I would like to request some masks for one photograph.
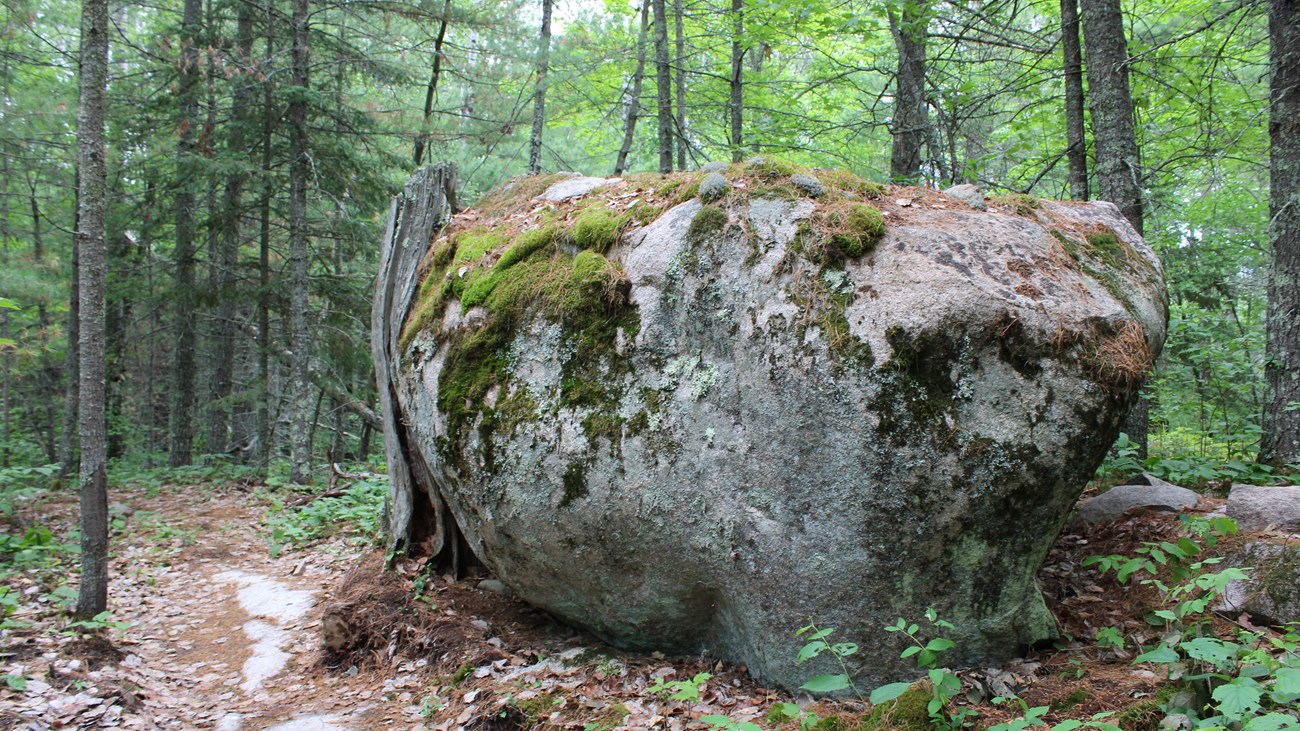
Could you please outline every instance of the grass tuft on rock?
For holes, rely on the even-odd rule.
[[[617,241],[630,222],[630,216],[626,214],[618,214],[606,208],[600,207],[587,210],[578,217],[569,233],[575,245],[581,249],[592,250],[603,254]]]
[[[828,243],[836,252],[850,259],[859,258],[872,251],[885,232],[884,220],[880,210],[866,203],[851,203],[847,207],[832,211],[827,217],[829,236]]]
[[[690,223],[687,233],[687,242],[692,246],[696,246],[715,233],[720,231],[726,226],[728,219],[726,211],[719,206],[705,205],[697,212]]]
[[[863,720],[861,729],[872,731],[930,731],[932,721],[928,712],[928,705],[933,695],[932,686],[927,679],[915,683],[896,699],[876,705]]]

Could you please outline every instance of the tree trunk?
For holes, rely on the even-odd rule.
[[[1077,201],[1087,201],[1089,196],[1087,169],[1087,156],[1085,130],[1082,58],[1079,35],[1078,0],[1060,0],[1064,78],[1066,131],[1067,135],[1070,197]]]
[[[673,141],[674,137],[671,74],[668,44],[667,22],[664,0],[648,0],[651,4],[654,16],[657,106],[659,167],[659,172],[664,173],[673,172]]]
[[[291,56],[292,81],[296,91],[289,105],[290,169],[290,216],[289,227],[290,249],[290,307],[289,316],[293,358],[289,389],[293,422],[291,433],[291,463],[290,482],[297,484],[309,484],[311,480],[311,450],[312,400],[310,379],[309,272],[310,263],[307,226],[307,186],[311,171],[308,144],[306,91],[309,87],[308,0],[293,0],[291,21],[293,41]]]
[[[79,431],[80,350],[80,248],[74,244],[72,253],[67,344],[67,379],[62,429],[60,436],[60,474],[66,477],[72,475],[74,463],[77,459],[77,435]],[[80,229],[80,203],[78,199],[74,216],[74,232]],[[74,177],[76,190],[81,191],[80,172],[79,167]],[[90,11],[83,7],[83,15]]]
[[[416,167],[421,165],[430,132],[433,105],[439,82],[443,57],[442,51],[446,34],[451,5],[451,0],[444,0],[443,10],[438,32],[435,39],[434,54],[430,79],[426,91],[421,129],[416,140],[413,156],[413,162]]]
[[[0,423],[0,467],[9,467],[12,435],[11,406],[11,388],[12,348],[4,343],[10,339],[11,311],[6,307],[0,309],[0,356],[2,375],[0,379]],[[0,155],[0,267],[8,270],[9,236],[9,203],[9,150],[1,150]],[[4,91],[0,98],[7,99],[7,71],[8,63],[6,58],[4,75],[6,83]]]
[[[643,1],[640,13],[640,28],[637,45],[637,62],[624,103],[624,136],[617,157],[613,173],[616,177],[622,175],[627,170],[627,160],[633,143],[636,123],[639,116],[642,85],[644,71],[649,19],[649,2]]]
[[[2,383],[0,383],[0,408],[3,412],[3,423],[0,446],[0,467],[8,468],[10,464],[10,447],[12,435],[10,400],[10,378],[12,365],[11,354],[12,348],[4,343],[11,339],[10,328],[10,319],[11,311],[7,308],[1,308],[0,313],[0,347],[3,351],[2,360]]]
[[[273,133],[277,118],[274,103],[273,85],[268,80],[263,82],[264,98],[261,149],[262,153],[261,170],[263,181],[261,193],[259,247],[258,346],[258,359],[257,440],[258,444],[257,463],[263,471],[269,467],[273,429],[270,408],[270,352],[271,346],[270,323],[270,233],[271,201],[274,190],[272,176]],[[265,66],[270,69],[275,57],[274,30],[274,4],[268,1],[266,20]]]
[[[47,463],[52,464],[57,463],[55,405],[58,386],[58,367],[50,356],[48,344],[50,325],[49,310],[43,302],[38,305],[38,324],[40,329],[42,342],[42,372],[44,376],[44,392],[41,397],[44,412],[45,434],[44,445]],[[41,226],[41,215],[34,182],[30,188],[30,195],[29,199],[32,219],[33,257],[34,263],[38,269],[43,267],[44,262],[43,241]]]
[[[929,118],[926,91],[926,51],[930,11],[929,2],[924,0],[906,0],[899,11],[892,8],[887,12],[898,57],[892,131],[893,141],[891,150],[890,179],[901,182],[916,182],[920,177],[922,161],[922,148],[929,135]]]
[[[128,376],[127,359],[127,330],[135,297],[125,287],[127,276],[122,270],[128,260],[131,249],[130,239],[122,231],[110,236],[106,231],[107,261],[106,274],[105,347],[106,384],[105,397],[107,422],[115,426],[122,424],[123,404],[126,399],[125,389]],[[112,460],[121,457],[126,450],[124,428],[113,428],[107,435],[107,457]]]
[[[1300,464],[1300,347],[1300,0],[1271,0],[1269,22],[1271,45],[1270,124],[1270,217],[1269,236],[1272,252],[1272,268],[1268,290],[1266,371],[1271,394],[1264,411],[1264,430],[1260,459],[1275,463]]]
[[[408,182],[403,193],[393,198],[382,243],[380,264],[372,310],[371,340],[390,485],[386,527],[391,552],[409,551],[418,546],[428,551],[437,570],[460,571],[471,558],[450,511],[446,508],[434,476],[416,449],[410,447],[411,437],[398,407],[397,374],[401,358],[399,335],[418,283],[418,267],[436,234],[455,210],[456,167],[449,163],[442,163],[419,170]]]
[[[745,48],[743,44],[744,22],[743,0],[732,0],[731,9],[733,24],[733,34],[731,46],[731,72],[729,82],[730,95],[728,104],[729,122],[729,140],[731,148],[732,162],[740,162],[744,159],[743,142],[743,76]]]
[[[547,87],[547,76],[549,69],[549,61],[551,33],[552,0],[542,0],[543,13],[540,34],[537,67],[537,76],[532,124],[530,137],[529,172],[535,175],[541,171],[541,158],[543,134],[545,123],[545,95]]]
[[[76,613],[87,618],[105,611],[107,604],[108,570],[108,521],[106,463],[106,429],[104,391],[105,211],[105,184],[106,178],[104,128],[108,54],[108,0],[84,0],[81,25],[80,86],[77,126],[79,179],[76,244],[79,254],[80,349],[79,390],[81,577]]]
[[[683,0],[674,0],[675,42],[676,57],[674,70],[675,74],[676,108],[675,122],[677,145],[677,169],[684,171],[687,165],[687,116],[685,98],[686,91],[685,82],[685,46]]]
[[[1087,54],[1087,72],[1092,133],[1095,146],[1095,165],[1100,197],[1115,204],[1140,235],[1143,231],[1143,209],[1140,191],[1139,153],[1136,140],[1134,112],[1128,78],[1128,54],[1123,18],[1119,0],[1081,0],[1080,4],[1085,47]]]
[[[209,422],[208,452],[223,452],[231,441],[229,400],[232,396],[236,345],[236,271],[240,246],[244,189],[248,174],[240,161],[226,178],[223,191],[216,251],[214,255],[212,286],[218,301],[212,335],[215,361],[211,387],[212,403]],[[232,160],[243,161],[252,151],[250,131],[257,121],[253,86],[255,75],[252,59],[254,39],[253,4],[240,2],[237,7],[234,87],[231,104],[231,118],[227,149]]]
[[[176,170],[177,178],[175,239],[176,272],[173,299],[175,306],[175,334],[172,382],[174,400],[171,411],[171,440],[169,462],[172,467],[190,464],[192,460],[193,440],[193,410],[195,398],[195,364],[194,355],[196,340],[194,302],[195,273],[194,220],[196,201],[195,188],[198,181],[193,128],[198,119],[197,85],[199,74],[197,46],[200,28],[201,0],[185,0],[183,7],[179,85],[178,93],[180,112]]]
[[[1143,207],[1141,198],[1139,153],[1136,140],[1134,112],[1128,78],[1128,53],[1122,13],[1119,0],[1080,0],[1081,16],[1087,60],[1091,129],[1095,147],[1095,165],[1100,197],[1115,204],[1139,234],[1143,234]],[[1124,430],[1142,458],[1147,456],[1148,444],[1149,405],[1145,396],[1139,394],[1125,423]]]

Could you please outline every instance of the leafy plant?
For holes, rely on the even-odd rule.
[[[1097,565],[1103,573],[1114,572],[1121,584],[1140,572],[1148,576],[1141,582],[1160,591],[1162,605],[1148,620],[1165,628],[1161,640],[1138,656],[1134,663],[1146,662],[1164,666],[1168,679],[1189,682],[1198,692],[1192,707],[1165,709],[1186,713],[1197,729],[1239,728],[1243,731],[1269,731],[1298,725],[1294,717],[1281,711],[1300,701],[1300,637],[1294,628],[1282,637],[1269,637],[1261,632],[1240,631],[1231,640],[1214,635],[1206,613],[1230,581],[1249,578],[1243,569],[1232,567],[1217,572],[1209,570],[1220,558],[1195,559],[1207,548],[1214,546],[1221,537],[1236,533],[1236,523],[1226,518],[1184,518],[1189,535],[1176,542],[1145,543],[1136,557],[1112,556],[1089,558],[1084,565]]]
[[[1028,707],[1022,700],[1015,698],[1016,702],[1020,703],[1024,714],[1019,718],[990,726],[986,731],[1022,731],[1026,729],[1041,726],[1049,727],[1053,731],[1074,731],[1078,729],[1096,729],[1100,731],[1120,731],[1120,727],[1107,721],[1114,712],[1106,712],[1094,714],[1087,720],[1068,719],[1055,724],[1048,724],[1043,717],[1050,710],[1049,706]],[[1013,699],[994,699],[994,702],[1005,702]]]
[[[124,630],[131,626],[130,622],[112,620],[112,612],[107,610],[94,615],[91,619],[74,621],[65,626],[63,634],[77,634],[81,631],[92,632],[109,629],[120,631]]]
[[[659,694],[670,699],[690,703],[699,702],[701,697],[701,691],[709,679],[713,677],[710,673],[702,672],[687,680],[680,680],[666,681],[661,678],[647,688],[648,692]]]
[[[387,491],[386,481],[381,478],[370,478],[357,481],[334,497],[322,497],[298,506],[287,506],[280,500],[274,501],[271,508],[273,515],[267,522],[270,528],[271,554],[278,555],[286,546],[301,547],[330,536],[342,535],[369,539],[378,535],[380,514]]]
[[[1099,647],[1110,648],[1122,648],[1125,643],[1124,637],[1117,628],[1108,626],[1100,629],[1096,632],[1095,639],[1096,643]]]
[[[930,682],[931,697],[926,709],[933,725],[941,729],[955,731],[969,725],[969,719],[977,713],[973,709],[963,708],[950,712],[946,710],[949,704],[961,691],[961,679],[946,668],[940,667],[938,659],[941,654],[955,647],[955,642],[939,636],[925,641],[920,636],[921,627],[900,617],[894,624],[885,627],[885,631],[904,634],[913,643],[899,654],[903,658],[914,657],[918,667],[924,669]],[[892,683],[877,688],[871,693],[870,700],[873,705],[890,701],[900,697],[911,687],[912,683]],[[956,628],[951,623],[938,617],[932,608],[925,611],[925,620],[935,629],[951,630]]]
[[[841,673],[816,675],[800,688],[817,693],[827,693],[849,688],[856,696],[860,694],[851,679],[845,658],[857,653],[859,649],[858,645],[848,642],[831,644],[825,639],[834,632],[834,628],[818,628],[815,624],[811,623],[797,631],[796,636],[806,636],[808,641],[800,650],[796,659],[797,664],[801,664],[825,653],[829,654],[835,658],[841,669]]]
[[[763,731],[760,725],[748,721],[740,722],[735,721],[728,716],[717,714],[710,714],[701,717],[699,720],[712,728],[722,731]]]
[[[29,528],[20,535],[0,534],[0,563],[10,563],[20,569],[49,564],[64,556],[75,555],[79,550],[76,545],[59,541],[50,529],[40,524]]]
[[[782,702],[777,702],[770,708],[767,719],[770,723],[779,724],[792,720],[798,720],[800,731],[809,731],[816,726],[822,719],[818,714],[801,708],[796,703]]]

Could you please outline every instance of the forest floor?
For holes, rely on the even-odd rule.
[[[382,556],[370,542],[337,537],[272,555],[266,524],[273,498],[251,484],[116,489],[110,619],[71,628],[49,576],[36,571],[14,575],[5,582],[24,598],[0,635],[0,729],[96,728],[340,731],[379,729],[573,729],[607,731],[620,727],[675,730],[709,727],[699,719],[714,714],[767,728],[798,729],[798,719],[771,712],[776,704],[795,703],[823,718],[819,730],[844,731],[856,728],[866,708],[862,702],[816,700],[763,688],[739,668],[714,660],[621,654],[525,605],[479,586],[479,581],[424,576],[414,563],[381,572]],[[1126,730],[1152,729],[1161,717],[1155,700],[1164,676],[1131,662],[1131,653],[1092,642],[1098,628],[1109,626],[1140,642],[1152,631],[1142,619],[1154,601],[1144,588],[1119,585],[1080,565],[1089,554],[1132,553],[1144,540],[1157,540],[1178,530],[1172,515],[1148,514],[1061,536],[1040,575],[1040,584],[1061,621],[1065,640],[1009,665],[960,673],[980,726],[1013,717],[1007,706],[991,706],[986,697],[1014,692],[1029,705],[1050,705],[1049,721],[1117,710]],[[47,494],[25,517],[66,537],[74,527],[76,497],[67,492]],[[336,644],[349,649],[336,653],[324,648],[322,616]],[[1201,510],[1213,510],[1219,501],[1202,499]]]

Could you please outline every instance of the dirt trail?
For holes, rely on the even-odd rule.
[[[364,550],[335,542],[273,558],[259,528],[264,507],[252,506],[247,492],[195,489],[149,497],[128,493],[114,498],[126,508],[126,529],[115,543],[110,591],[112,620],[130,625],[111,635],[123,657],[113,666],[110,650],[64,644],[55,651],[56,638],[30,635],[26,661],[8,669],[31,678],[23,692],[8,691],[0,701],[0,728],[122,727],[127,728],[307,731],[349,731],[390,726],[409,715],[415,676],[387,680],[344,673],[317,673],[321,660],[319,622],[321,603],[329,600],[328,585],[355,563]],[[63,506],[51,505],[56,521]]]

